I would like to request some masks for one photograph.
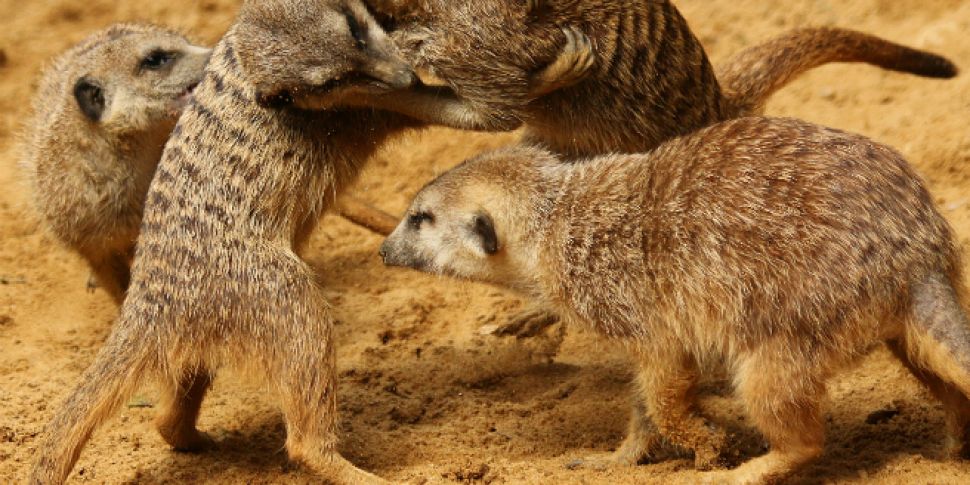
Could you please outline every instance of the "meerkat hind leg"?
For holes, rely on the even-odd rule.
[[[272,340],[259,342],[258,353],[265,359],[267,374],[276,385],[286,425],[286,449],[291,460],[304,465],[329,483],[342,484],[385,484],[384,480],[357,467],[340,455],[336,449],[337,437],[337,424],[335,344],[332,333],[333,320],[312,279],[309,268],[302,267],[281,271],[281,281],[273,287],[280,288],[281,299],[263,310],[268,322],[272,321],[276,328],[263,334],[273,336]]]
[[[948,433],[947,451],[949,455],[970,459],[970,386],[970,325],[957,295],[952,286],[943,276],[936,275],[928,278],[922,283],[913,286],[913,301],[902,340],[888,342],[890,349],[931,392],[942,401],[946,414]]]
[[[201,451],[213,446],[214,442],[208,435],[199,431],[196,426],[202,402],[211,384],[211,376],[205,369],[192,369],[183,373],[177,382],[163,382],[164,402],[163,411],[156,420],[156,426],[163,439],[177,451],[192,452]]]
[[[555,60],[533,76],[530,80],[530,94],[534,99],[567,87],[577,84],[589,75],[597,60],[591,41],[588,36],[574,27],[564,27],[562,30],[566,40],[565,44]]]
[[[923,368],[918,360],[911,356],[904,341],[893,340],[886,343],[889,349],[918,380],[938,399],[942,402],[944,409],[947,431],[946,455],[966,459],[970,459],[970,417],[970,400],[958,389],[945,381],[931,370]]]

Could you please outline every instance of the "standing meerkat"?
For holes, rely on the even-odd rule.
[[[636,361],[638,394],[645,406],[635,408],[624,444],[603,463],[634,465],[665,441],[694,451],[698,467],[712,465],[725,435],[697,416],[692,392],[704,365],[724,360],[750,420],[770,442],[771,450],[731,471],[712,472],[707,478],[716,483],[763,483],[781,479],[823,452],[824,421],[821,408],[827,378],[880,342],[886,342],[898,358],[942,401],[947,419],[950,453],[970,459],[970,325],[965,314],[960,261],[951,231],[918,176],[896,151],[859,136],[788,119],[744,118],[721,123],[666,143],[650,154],[605,156],[573,165],[540,148],[516,148],[485,155],[446,173],[419,192],[404,219],[380,249],[385,263],[505,286],[532,297],[627,347]]]
[[[93,34],[60,56],[45,70],[33,103],[33,115],[25,128],[23,164],[33,189],[34,203],[46,225],[57,238],[81,254],[90,265],[99,284],[120,302],[128,285],[130,262],[141,219],[145,195],[166,141],[194,87],[200,80],[211,50],[191,44],[185,37],[173,31],[153,25],[117,24]]]
[[[275,105],[263,95],[267,84],[311,81],[316,90],[336,96],[356,90],[386,90],[407,87],[414,81],[410,67],[359,0],[263,0],[246,2],[235,24],[216,47],[203,78],[172,133],[148,192],[129,290],[112,333],[70,397],[56,413],[39,447],[30,483],[64,483],[90,435],[108,419],[145,378],[159,377],[165,403],[156,424],[163,438],[177,450],[199,450],[209,441],[196,427],[200,406],[216,369],[222,365],[240,365],[263,373],[278,393],[287,429],[286,446],[289,456],[333,483],[376,483],[382,480],[355,467],[336,451],[336,380],[332,316],[309,267],[297,253],[323,212],[385,138],[415,123],[401,116],[367,109],[311,113]]]

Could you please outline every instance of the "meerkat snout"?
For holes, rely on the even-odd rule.
[[[265,14],[259,18],[248,18],[240,27],[246,34],[245,38],[273,37],[274,42],[239,46],[240,60],[247,84],[253,87],[258,102],[265,107],[283,107],[291,105],[303,109],[327,110],[349,96],[359,93],[378,94],[408,88],[416,82],[411,67],[361,0],[319,2],[302,0],[297,2],[265,1]]]
[[[426,252],[421,250],[423,241],[427,244],[432,242],[438,232],[436,228],[428,227],[435,222],[434,216],[429,212],[412,209],[409,214],[388,237],[381,246],[379,253],[385,265],[389,266],[406,267],[420,270],[428,267],[428,259],[422,254]]]

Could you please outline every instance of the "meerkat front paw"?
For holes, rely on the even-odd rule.
[[[513,336],[519,339],[533,337],[539,334],[547,328],[559,322],[559,316],[544,309],[530,309],[514,315],[506,324],[487,329],[489,334],[497,336]]]
[[[586,78],[596,63],[597,58],[590,39],[587,35],[575,27],[565,27],[562,29],[566,42],[555,60],[532,78],[530,95],[537,98],[550,93],[576,84]]]

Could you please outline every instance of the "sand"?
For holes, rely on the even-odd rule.
[[[319,274],[337,316],[341,452],[362,467],[389,479],[414,483],[695,483],[701,477],[685,458],[602,472],[568,470],[563,466],[574,458],[608,453],[622,438],[628,413],[629,368],[622,353],[594,335],[572,327],[555,358],[543,353],[545,340],[525,343],[479,335],[479,327],[504,321],[524,303],[504,291],[383,267],[376,254],[381,239],[336,217],[327,217],[313,238],[306,258]],[[239,2],[224,0],[127,2],[60,0],[28,2],[0,0],[0,483],[24,482],[45,424],[75,384],[108,333],[117,310],[105,293],[86,291],[88,270],[82,260],[47,236],[30,209],[29,195],[17,171],[16,133],[42,62],[94,30],[117,20],[151,20],[183,28],[201,41],[214,43],[230,23]],[[946,83],[888,73],[864,66],[832,66],[811,73],[778,94],[768,107],[771,114],[794,116],[867,135],[900,148],[926,180],[965,248],[970,234],[970,75]],[[74,483],[311,483],[314,477],[286,464],[282,419],[260,381],[228,370],[221,372],[203,408],[200,426],[218,439],[219,449],[199,455],[172,453],[152,428],[157,392],[149,383],[89,442],[71,477]],[[970,463],[943,460],[943,417],[940,408],[881,347],[830,383],[825,456],[796,476],[795,483],[970,483]],[[680,0],[679,4],[717,63],[744,46],[793,27],[814,24],[851,26],[948,55],[970,69],[970,1],[956,0]],[[515,135],[487,135],[432,129],[398,141],[373,161],[353,191],[388,211],[400,213],[422,184],[469,155],[514,141]],[[746,425],[743,410],[727,391],[713,385],[702,401],[704,411],[733,430],[733,448],[741,459],[761,452],[762,440]]]

